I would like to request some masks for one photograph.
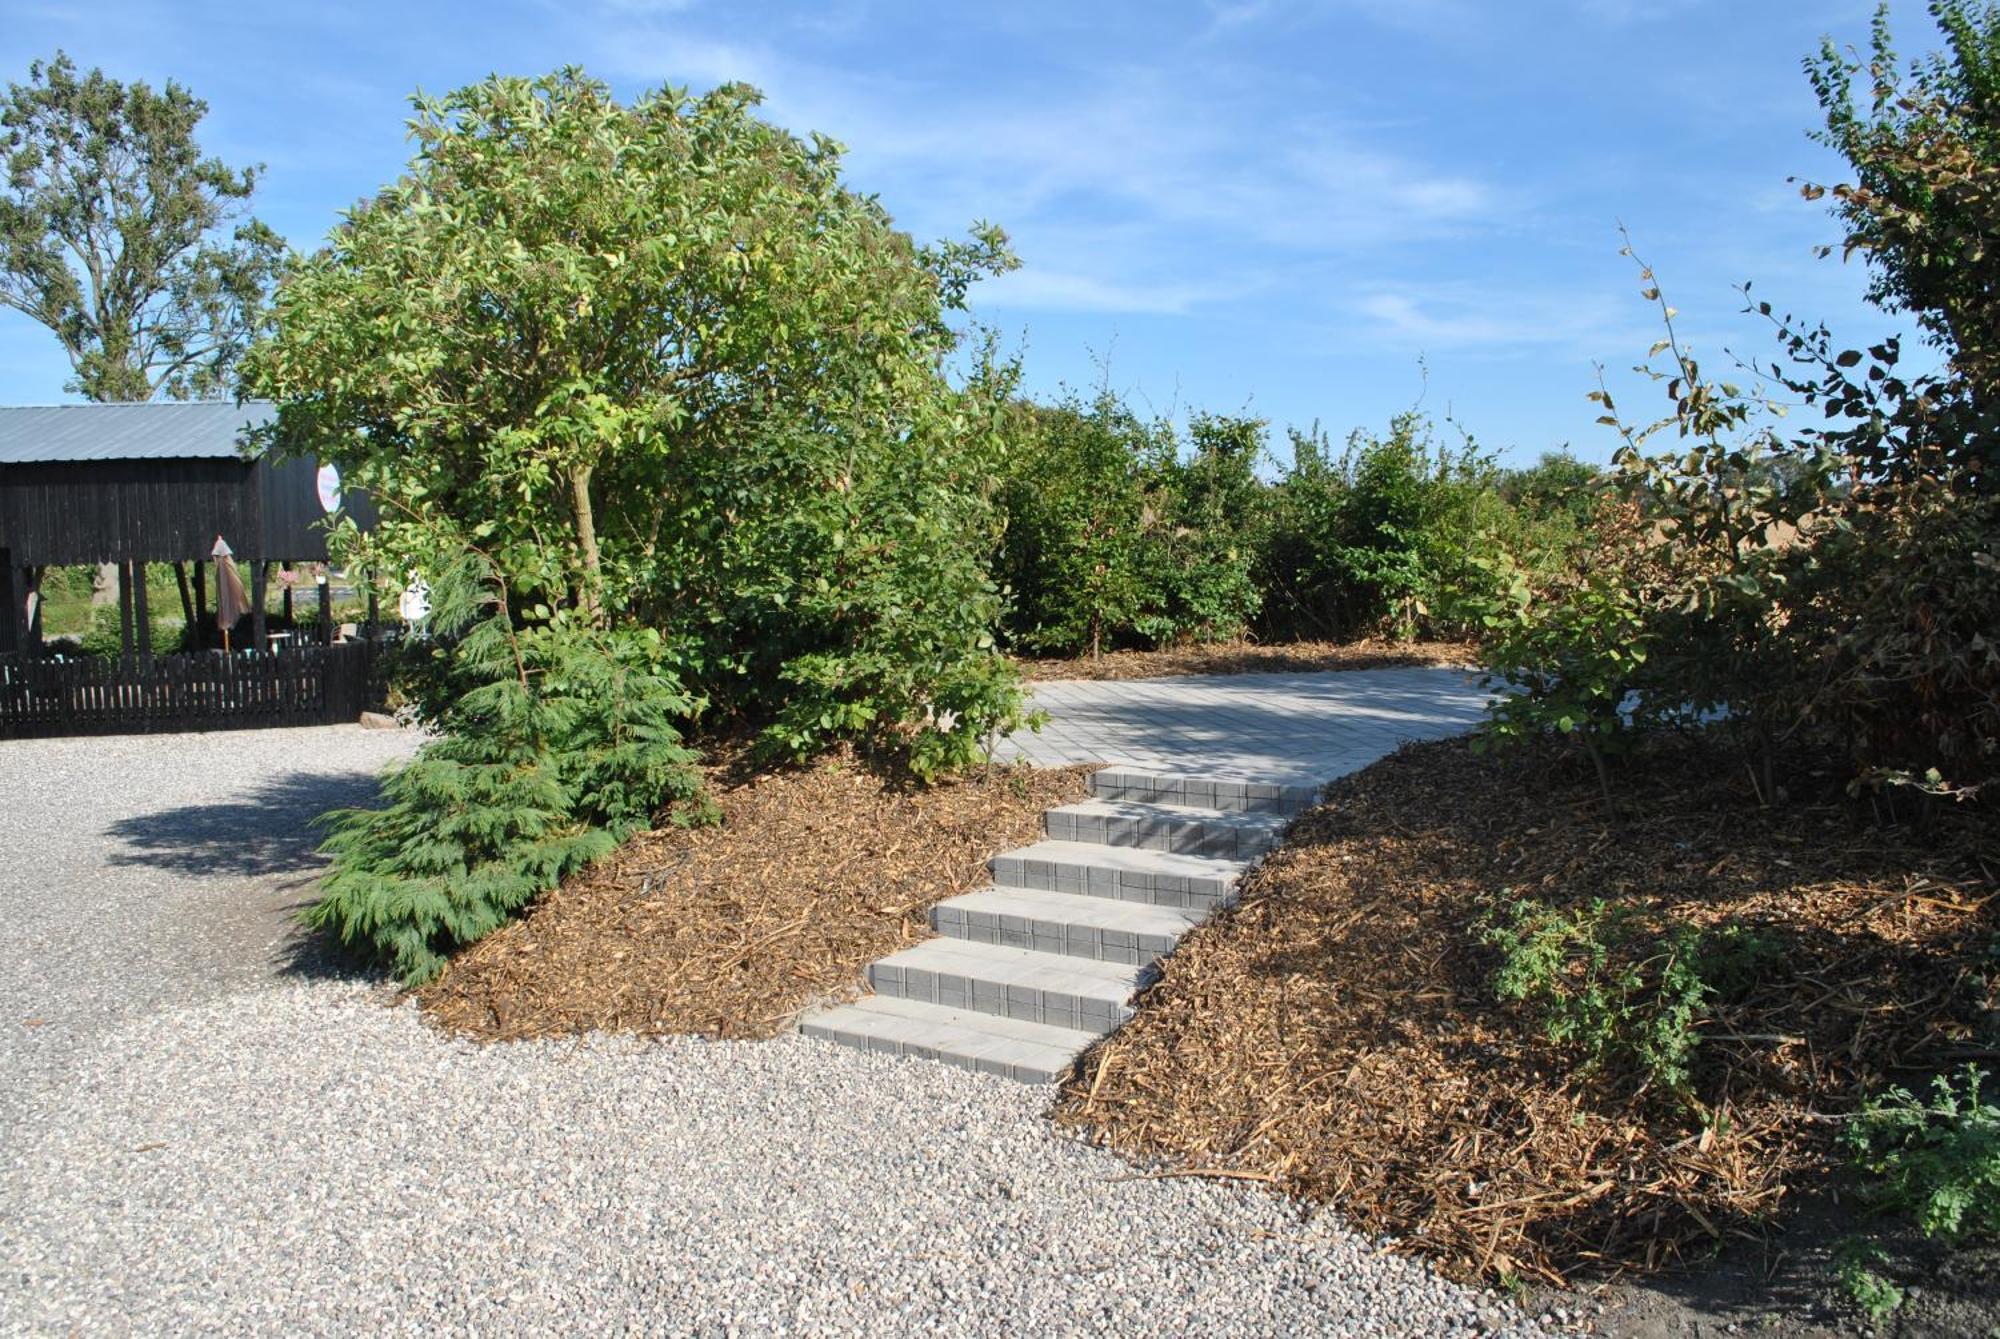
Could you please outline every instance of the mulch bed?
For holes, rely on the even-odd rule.
[[[1838,775],[1795,772],[1787,784],[1821,797],[1761,811],[1741,771],[1690,745],[1663,746],[1629,762],[1611,815],[1584,769],[1564,760],[1475,755],[1462,740],[1413,746],[1340,783],[1248,883],[1240,903],[1185,938],[1128,1026],[1087,1055],[1057,1101],[1056,1118],[1097,1141],[1164,1168],[1267,1180],[1426,1254],[1456,1276],[1572,1281],[1689,1260],[1718,1239],[1761,1233],[1795,1191],[1829,1171],[1834,1134],[1862,1088],[1921,1085],[1931,1067],[1993,1053],[2000,1010],[1989,954],[2000,939],[2000,830],[1968,805],[1942,811],[1924,833],[1882,825],[1840,791]],[[1640,901],[1698,923],[1747,922],[1782,941],[1778,966],[1708,1023],[1697,1056],[1697,1113],[1591,1078],[1491,990],[1492,952],[1478,942],[1481,919],[1503,889],[1565,905],[1602,897]]]
[[[980,885],[990,856],[1039,837],[1042,810],[1085,797],[1088,768],[996,767],[929,788],[903,787],[844,758],[810,768],[743,775],[728,762],[710,769],[710,785],[723,814],[720,826],[647,833],[538,902],[529,915],[460,953],[440,978],[417,993],[425,1014],[450,1031],[495,1040],[559,1036],[594,1030],[755,1038],[776,1035],[810,1005],[859,994],[866,963],[930,935],[925,913],[936,902]]]
[[[1475,666],[1478,658],[1470,644],[1447,642],[1403,643],[1372,639],[1349,643],[1301,642],[1268,645],[1248,642],[1223,643],[1148,651],[1118,650],[1095,657],[1048,659],[1017,657],[1016,662],[1029,680],[1119,680],[1260,672],[1287,673],[1422,666]]]

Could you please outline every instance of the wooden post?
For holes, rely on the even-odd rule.
[[[206,650],[206,627],[208,616],[206,594],[206,565],[198,559],[193,565],[194,606],[194,650]]]
[[[8,553],[0,550],[0,600],[4,600],[5,614],[0,616],[0,654],[26,650],[28,637],[24,612],[25,595],[17,578],[17,573],[29,570],[16,567]]]
[[[362,579],[367,590],[365,636],[368,641],[373,642],[379,639],[380,634],[378,593],[375,588],[371,573],[364,573]]]
[[[323,645],[331,645],[334,640],[334,628],[332,608],[330,569],[322,569],[318,582],[319,602],[319,614],[321,625],[321,641]]]
[[[121,658],[128,661],[132,658],[134,650],[133,601],[130,563],[118,563],[115,569],[120,617],[121,645]]]
[[[149,661],[152,655],[149,604],[147,585],[147,563],[135,560],[127,566],[132,578],[133,596],[133,607],[138,653],[142,661]]]
[[[262,653],[268,647],[266,608],[268,588],[267,581],[268,564],[261,558],[252,563],[252,644],[254,649]]]
[[[182,609],[184,626],[192,632],[196,625],[195,612],[185,563],[176,560],[172,565]],[[184,636],[184,640],[192,640]]]
[[[294,629],[295,623],[294,590],[292,582],[282,582],[282,608],[285,625],[288,630]],[[293,572],[293,564],[286,562],[281,564],[281,571],[285,573]]]

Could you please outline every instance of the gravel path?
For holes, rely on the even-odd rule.
[[[1484,1332],[1513,1320],[1493,1302],[1252,1188],[1184,1179],[1138,1180],[1123,1162],[1053,1136],[1040,1117],[1045,1091],[797,1039],[768,1043],[595,1041],[486,1047],[444,1040],[372,984],[336,979],[292,948],[282,912],[310,888],[308,815],[367,795],[365,776],[409,745],[402,735],[336,730],[0,745],[0,788],[14,812],[0,845],[0,1333],[470,1332],[1438,1334]]]

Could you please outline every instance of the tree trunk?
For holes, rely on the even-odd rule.
[[[1601,750],[1595,740],[1586,735],[1584,739],[1585,748],[1594,768],[1608,815],[1615,816],[1616,804],[1613,794],[1608,766]]]
[[[591,466],[579,466],[570,474],[579,540],[586,575],[579,596],[580,609],[594,622],[602,624],[604,615],[601,605],[601,562],[594,522],[594,511],[590,493],[593,470]]]
[[[137,653],[142,661],[149,661],[152,655],[151,626],[148,585],[148,567],[144,561],[135,560],[127,566],[133,581],[133,615]]]
[[[191,590],[185,563],[177,561],[172,564],[183,613],[184,624],[191,634],[196,627],[196,617]]]
[[[252,649],[260,653],[268,649],[267,607],[268,599],[268,563],[261,559],[252,563],[251,601]]]
[[[133,594],[129,577],[130,564],[114,564],[120,619],[121,660],[130,661],[134,653],[134,633]]]

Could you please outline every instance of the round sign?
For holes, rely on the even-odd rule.
[[[319,502],[325,512],[332,513],[339,508],[341,500],[341,480],[337,468],[331,464],[320,464],[316,474],[316,485]]]

